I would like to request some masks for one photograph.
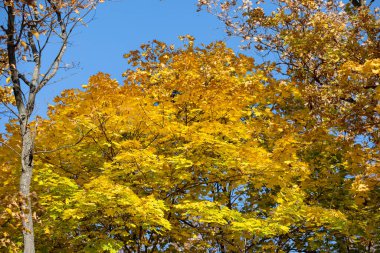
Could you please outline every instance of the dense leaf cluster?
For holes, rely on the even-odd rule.
[[[278,9],[269,15],[249,1],[207,1],[199,1],[225,21],[231,32],[243,37],[259,50],[268,50],[278,56],[262,64],[255,64],[253,59],[244,55],[237,55],[221,41],[195,48],[192,36],[181,37],[185,45],[178,49],[159,41],[155,41],[125,55],[132,67],[125,72],[123,86],[103,73],[95,74],[82,90],[65,90],[49,108],[48,119],[34,121],[37,128],[33,190],[37,193],[35,197],[37,250],[43,252],[209,252],[374,252],[380,248],[379,181],[379,75],[380,71],[379,46],[379,18],[369,6],[354,7],[333,1],[297,1],[283,0],[276,2]],[[20,172],[16,169],[19,163],[15,154],[19,147],[16,123],[8,125],[9,135],[2,139],[0,162],[1,204],[0,210],[1,244],[16,252],[21,240],[19,208],[16,183]]]

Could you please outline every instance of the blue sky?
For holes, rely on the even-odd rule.
[[[88,78],[100,71],[111,74],[111,76],[121,82],[122,80],[121,74],[128,68],[127,61],[123,58],[123,54],[136,49],[143,43],[156,39],[170,44],[181,45],[178,36],[189,34],[195,37],[197,44],[203,43],[207,44],[213,41],[222,40],[235,51],[239,51],[239,39],[227,37],[224,31],[224,25],[214,16],[205,11],[197,12],[196,0],[110,0],[98,6],[93,19],[86,27],[80,27],[76,30],[71,38],[70,45],[65,55],[63,64],[75,65],[75,68],[68,70],[61,70],[55,79],[38,94],[35,111],[35,115],[45,116],[47,106],[62,90],[72,88],[80,88],[82,84],[87,83]],[[4,125],[8,119],[3,117],[0,121],[0,133],[4,131]]]

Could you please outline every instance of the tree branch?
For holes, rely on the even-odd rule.
[[[51,150],[43,150],[35,151],[34,154],[45,153],[52,153],[60,150],[67,149],[73,147],[77,145],[87,136],[95,129],[93,128],[92,128],[79,138],[75,143],[67,145],[64,145],[55,149]]]

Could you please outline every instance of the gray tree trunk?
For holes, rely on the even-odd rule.
[[[21,124],[22,138],[22,151],[21,156],[22,170],[20,180],[20,190],[22,201],[21,209],[23,229],[24,247],[24,253],[35,253],[34,237],[33,218],[31,202],[30,189],[33,167],[33,157],[34,139],[31,133],[29,126],[24,124],[27,124],[26,120]]]

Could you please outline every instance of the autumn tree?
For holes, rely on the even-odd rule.
[[[30,192],[33,169],[35,139],[36,131],[30,124],[36,101],[36,97],[40,90],[50,82],[61,66],[62,58],[66,50],[70,36],[75,28],[80,24],[85,22],[85,18],[95,6],[98,1],[88,0],[69,1],[63,0],[29,1],[7,0],[0,3],[0,9],[2,17],[0,40],[1,40],[0,71],[7,83],[0,87],[0,100],[7,109],[18,121],[21,140],[20,146],[16,153],[20,156],[21,167],[19,191],[20,191],[21,204],[20,208],[23,227],[24,247],[24,252],[34,252],[34,234]]]
[[[316,143],[307,156],[307,160],[316,159],[313,166],[313,180],[308,185],[315,185],[309,193],[311,198],[325,205],[334,205],[338,207],[350,217],[351,223],[349,235],[333,239],[334,243],[340,244],[343,250],[376,251],[379,247],[379,218],[378,214],[379,204],[379,94],[380,40],[379,11],[375,1],[310,1],[306,0],[256,1],[237,1],[201,0],[198,5],[217,15],[226,25],[228,34],[241,37],[245,42],[243,46],[253,49],[260,55],[267,56],[267,65],[275,64],[278,68],[272,73],[284,81],[285,86],[289,85],[298,87],[306,107],[312,117],[299,117],[301,110],[289,107],[287,112],[295,124],[303,125],[303,132],[310,132],[310,141]],[[314,134],[324,130],[327,135],[334,136],[334,143],[340,143],[340,154],[334,154],[331,142],[315,138]],[[316,186],[322,181],[330,181],[333,188]]]
[[[236,54],[219,41],[196,48],[192,36],[182,37],[185,45],[180,49],[155,41],[125,55],[131,66],[124,74],[125,80],[123,86],[103,72],[93,76],[82,90],[66,90],[50,106],[47,120],[39,120],[33,188],[38,190],[36,235],[39,239],[38,250],[52,252],[72,251],[83,252],[205,252],[316,252],[376,251],[379,247],[379,183],[378,77],[379,71],[377,14],[367,6],[343,5],[333,1],[280,1],[270,5],[279,7],[270,13],[246,1],[211,1],[200,1],[227,23],[230,32],[245,38],[249,45],[272,56],[264,63],[256,65],[251,57]],[[17,226],[17,219],[12,216],[13,203],[0,218],[7,222],[6,232],[10,241],[17,243],[19,239],[11,233]],[[9,184],[16,161],[3,159],[0,176]],[[4,143],[10,147],[17,147],[17,124],[11,123]],[[3,98],[8,98],[9,91],[3,91]]]
[[[314,166],[321,161],[328,166],[333,165],[332,156],[342,154],[340,143],[334,144],[335,137],[323,131],[312,135],[331,148],[320,160],[309,155],[322,147],[310,142],[309,135],[302,124],[295,124],[288,116],[288,111],[299,109],[299,121],[310,115],[297,85],[288,85],[272,76],[270,70],[254,64],[253,58],[236,54],[221,42],[195,48],[193,37],[187,36],[183,48],[176,49],[157,40],[125,55],[133,67],[124,73],[125,81],[123,87],[103,73],[93,76],[83,90],[68,90],[55,100],[56,104],[49,108],[48,119],[39,121],[37,141],[34,187],[39,193],[38,206],[40,223],[36,226],[36,235],[39,239],[39,251],[60,252],[63,248],[69,251],[86,252],[116,252],[121,249],[127,252],[203,252],[207,250],[218,252],[235,252],[303,250],[334,250],[338,246],[329,244],[334,236],[344,235],[349,223],[343,212],[336,206],[329,206],[309,196],[315,187],[328,187],[334,180],[321,182],[315,179]],[[9,145],[17,145],[11,142],[14,131],[10,125]],[[308,243],[304,245],[300,238],[302,233]],[[61,132],[61,138],[57,138],[56,132]]]

